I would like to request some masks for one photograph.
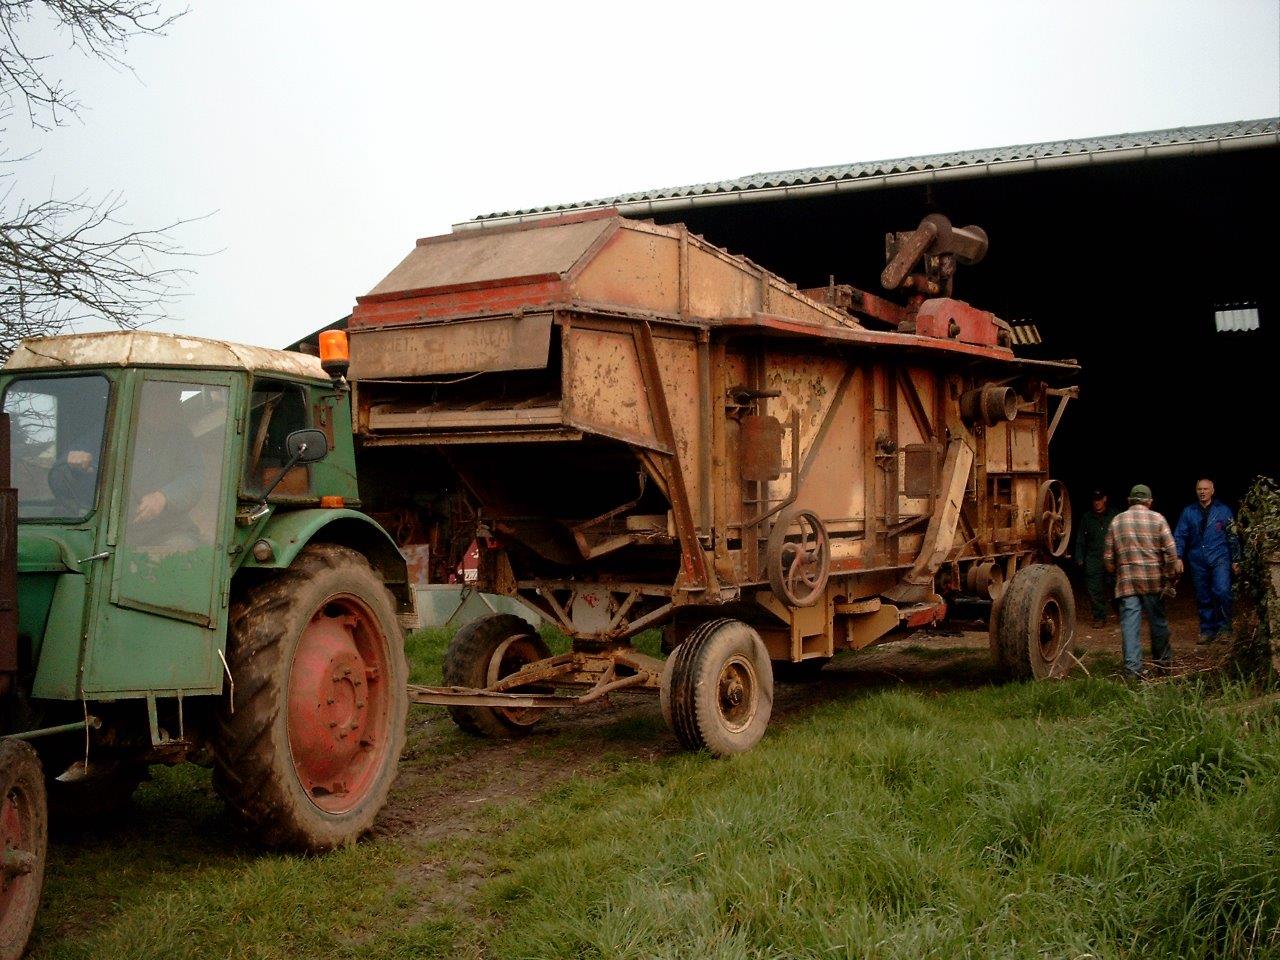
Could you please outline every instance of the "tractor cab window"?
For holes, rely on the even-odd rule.
[[[105,377],[98,375],[22,379],[12,382],[4,393],[3,409],[10,417],[10,457],[13,483],[18,492],[18,516],[20,520],[83,520],[94,511],[103,456],[110,384]]]
[[[307,405],[304,387],[286,382],[259,378],[254,381],[250,404],[244,489],[249,496],[259,496],[272,482],[289,459],[285,441],[290,432],[308,427]],[[272,497],[307,496],[310,490],[309,469],[303,464],[291,469],[273,492]]]

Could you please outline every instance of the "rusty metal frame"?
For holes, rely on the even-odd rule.
[[[708,567],[693,518],[675,436],[657,359],[652,327],[646,318],[633,326],[633,333],[652,417],[660,439],[670,450],[665,464],[668,474],[668,493],[682,550],[681,566],[683,582],[677,587],[694,593],[716,588],[714,573]]]
[[[409,684],[409,699],[415,703],[451,706],[474,706],[547,709],[585,706],[616,692],[629,689],[657,690],[664,662],[626,648],[615,648],[604,653],[595,654],[573,651],[535,662],[485,688],[443,687]],[[585,693],[574,696],[559,694],[521,691],[517,688],[548,682],[563,686],[590,686]],[[629,669],[633,673],[619,676],[618,667]]]
[[[651,584],[583,582],[579,581],[523,580],[516,583],[522,601],[570,635],[579,635],[586,639],[605,641],[625,640],[644,630],[663,622],[673,609],[671,587]],[[585,587],[601,589],[613,596],[622,598],[610,621],[600,634],[587,636],[574,631],[572,617],[567,608],[571,606],[576,592]],[[645,597],[667,601],[634,620],[627,621],[627,616],[636,603]],[[567,602],[562,602],[555,596],[557,592],[568,593]],[[531,592],[537,600],[528,597]]]

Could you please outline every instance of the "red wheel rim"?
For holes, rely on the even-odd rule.
[[[343,814],[359,806],[377,782],[391,735],[389,682],[391,678],[387,647],[376,616],[359,598],[347,594],[332,596],[317,610],[297,643],[290,672],[287,725],[293,764],[300,783],[312,802],[326,813]]]
[[[12,930],[14,924],[24,923],[33,911],[32,897],[38,897],[39,891],[35,878],[38,856],[36,839],[37,819],[34,799],[19,785],[11,788],[0,800],[0,931]]]

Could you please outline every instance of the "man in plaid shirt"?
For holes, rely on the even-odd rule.
[[[1152,493],[1148,486],[1139,483],[1130,490],[1129,509],[1115,517],[1107,532],[1104,547],[1104,565],[1116,574],[1116,596],[1119,603],[1125,665],[1129,676],[1142,678],[1141,622],[1144,614],[1149,623],[1153,659],[1161,670],[1172,668],[1173,657],[1168,624],[1163,607],[1164,589],[1182,574],[1182,564],[1170,529],[1164,517],[1151,509]]]

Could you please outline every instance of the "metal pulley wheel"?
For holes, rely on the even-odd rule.
[[[789,606],[802,607],[813,605],[823,595],[830,572],[831,559],[829,537],[821,519],[812,510],[791,508],[782,512],[772,528],[767,545],[766,564],[770,584],[776,596]]]
[[[1066,553],[1069,546],[1072,529],[1072,513],[1069,495],[1064,485],[1060,480],[1050,479],[1041,484],[1037,497],[1038,509],[1037,532],[1043,548],[1053,557],[1061,557]]]

